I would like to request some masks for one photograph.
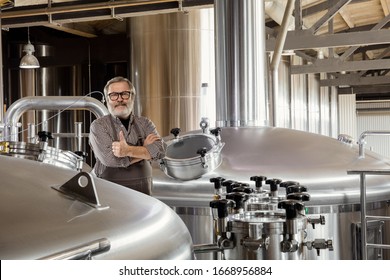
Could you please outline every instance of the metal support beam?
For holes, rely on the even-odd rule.
[[[314,34],[319,30],[319,29],[336,15],[339,11],[341,9],[348,4],[352,0],[340,0],[331,8],[330,8],[326,14],[313,25],[310,29],[313,35]]]
[[[342,62],[336,59],[327,59],[325,60],[316,60],[315,64],[307,65],[291,66],[291,74],[298,74],[321,73],[326,73],[346,71],[358,71],[367,70],[382,69],[386,69],[390,68],[390,59],[375,60],[363,61],[352,61]]]
[[[384,18],[377,24],[372,28],[372,31],[381,29],[384,26],[390,21],[390,14]],[[341,60],[345,60],[356,51],[359,47],[360,46],[353,46],[343,53],[340,57]]]
[[[363,77],[359,76],[361,75],[352,74],[349,74],[345,75],[341,75],[338,77],[334,79],[326,79],[320,80],[320,86],[322,87],[333,86],[338,86],[347,85],[351,86],[362,85],[371,85],[386,84],[390,84],[390,76],[383,76]]]
[[[382,44],[389,44],[390,40],[390,30],[384,30],[367,31],[348,33],[341,33],[325,35],[313,35],[306,31],[289,31],[284,46],[283,50],[297,50],[312,49],[347,46],[362,46]],[[274,50],[276,43],[276,38],[271,38],[266,41],[266,51],[270,52]]]

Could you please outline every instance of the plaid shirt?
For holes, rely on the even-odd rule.
[[[159,136],[155,126],[152,121],[145,117],[139,116],[135,116],[132,114],[130,118],[129,127],[125,128],[122,123],[118,118],[111,115],[107,115],[97,119],[92,122],[90,127],[89,140],[90,145],[94,153],[96,159],[96,163],[94,167],[94,171],[98,177],[104,170],[106,166],[113,167],[126,167],[130,165],[131,159],[130,157],[124,157],[120,158],[115,156],[112,151],[112,141],[118,141],[119,137],[119,132],[123,131],[126,140],[129,145],[137,145],[138,139],[140,137],[144,140],[147,136],[152,133]],[[163,158],[165,155],[165,145],[162,139],[144,147],[151,155],[151,160],[157,160]],[[137,123],[141,135],[137,135],[137,131],[134,126],[134,123]],[[111,135],[113,134],[112,122],[116,133],[116,136]],[[111,118],[113,122],[110,119]]]

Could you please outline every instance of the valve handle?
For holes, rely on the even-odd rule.
[[[221,129],[222,128],[218,127],[217,128],[210,130],[211,135],[212,134],[216,137],[218,137],[221,131]]]
[[[315,229],[315,224],[325,225],[326,221],[325,223],[325,216],[321,215],[320,214],[319,218],[312,218],[312,217],[308,219],[308,221],[312,226],[313,229]]]
[[[225,186],[226,188],[226,192],[228,193],[232,192],[232,190],[235,186],[236,182],[237,184],[238,182],[231,180],[227,180],[222,182],[222,186]]]
[[[269,184],[270,186],[271,191],[275,191],[279,188],[278,187],[282,181],[283,180],[274,178],[272,179],[268,179],[266,180],[266,184]]]
[[[258,190],[259,189],[262,187],[263,181],[267,180],[267,177],[265,176],[261,176],[262,175],[258,176],[254,176],[250,177],[250,180],[255,182],[255,186]]]
[[[244,208],[244,202],[248,200],[249,196],[247,194],[239,192],[233,192],[226,195],[226,198],[234,201],[235,203],[235,204],[234,208],[237,209]]]
[[[175,128],[171,129],[170,133],[174,135],[175,138],[177,138],[177,137],[181,131],[181,129],[179,128]]]
[[[210,182],[214,183],[214,187],[217,191],[218,190],[222,188],[222,182],[226,180],[222,177],[213,177],[215,178],[210,178]]]
[[[79,156],[83,158],[84,159],[86,159],[88,157],[88,153],[87,152],[79,151],[75,151],[74,153]]]
[[[218,214],[218,218],[222,219],[228,217],[228,209],[229,207],[233,207],[235,206],[235,202],[231,200],[223,199],[219,200],[214,200],[210,202],[210,207],[216,209],[217,209]]]
[[[295,181],[284,181],[280,183],[280,187],[285,188],[287,189],[289,186],[296,185],[300,185],[300,183]]]
[[[286,193],[287,195],[291,193],[296,193],[307,192],[307,190],[308,190],[306,186],[300,185],[291,185],[286,188]]]
[[[285,209],[286,211],[286,218],[287,220],[291,220],[297,218],[299,211],[303,210],[304,209],[304,205],[300,202],[296,200],[284,200],[278,203],[278,208]]]
[[[247,185],[246,187],[244,183],[243,185],[238,187],[234,187],[232,190],[232,192],[240,192],[248,194],[250,194],[254,193],[254,189],[248,186]]]
[[[38,134],[39,140],[42,142],[47,142],[47,140],[53,139],[51,132],[47,131],[39,131]]]
[[[290,199],[299,201],[303,202],[304,201],[309,201],[310,199],[310,195],[308,193],[302,192],[297,192],[295,193],[290,193],[287,195],[287,199]]]
[[[206,147],[202,147],[204,148],[201,148],[197,150],[197,154],[198,154],[203,158],[204,158],[207,152],[207,148]]]

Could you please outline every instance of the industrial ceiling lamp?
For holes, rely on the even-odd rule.
[[[40,66],[38,59],[32,54],[35,52],[35,48],[34,47],[30,42],[29,31],[29,26],[28,28],[28,42],[25,46],[24,44],[23,50],[26,54],[21,59],[19,67],[23,69],[30,69],[39,68]]]

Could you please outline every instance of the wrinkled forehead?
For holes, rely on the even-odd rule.
[[[131,89],[128,83],[124,81],[120,81],[122,82],[117,82],[113,83],[108,86],[108,93],[113,92],[131,91]]]

